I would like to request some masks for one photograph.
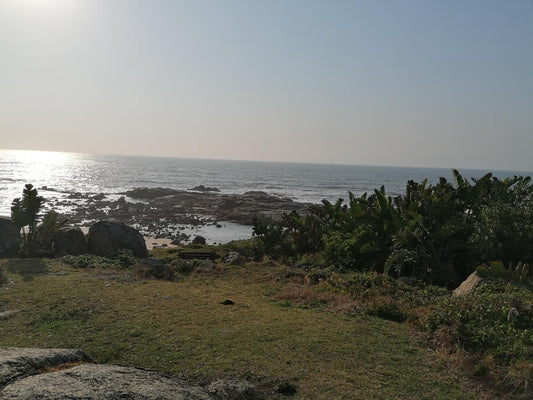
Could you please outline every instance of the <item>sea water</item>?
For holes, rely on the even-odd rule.
[[[440,176],[452,180],[452,169],[377,166],[317,164],[196,159],[132,156],[98,155],[75,153],[8,150],[0,150],[0,215],[9,216],[11,203],[15,197],[20,197],[25,184],[30,183],[39,189],[44,186],[55,191],[39,191],[44,196],[50,195],[59,196],[74,192],[116,194],[138,187],[161,187],[186,190],[199,185],[218,188],[222,193],[242,193],[253,190],[263,191],[273,195],[291,198],[298,201],[319,203],[323,198],[334,202],[339,198],[348,198],[348,190],[358,195],[384,186],[389,196],[404,193],[407,180],[420,181],[427,178],[431,182],[436,182]],[[463,177],[479,177],[490,171],[461,169]],[[531,172],[491,171],[500,178],[516,175],[531,175]]]

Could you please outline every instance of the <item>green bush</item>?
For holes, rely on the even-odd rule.
[[[375,271],[397,277],[413,277],[428,283],[453,288],[473,272],[476,265],[495,259],[516,263],[520,261],[533,264],[533,188],[528,177],[514,177],[501,180],[488,174],[469,183],[454,169],[455,185],[442,178],[435,184],[428,184],[427,179],[419,183],[408,181],[405,194],[392,197],[386,195],[383,187],[371,194],[358,197],[349,192],[349,201],[345,206],[341,198],[334,204],[324,200],[321,205],[310,206],[308,215],[301,216],[293,212],[285,216],[280,223],[254,218],[254,234],[263,244],[265,253],[273,258],[292,261],[297,260],[305,254],[321,253],[327,265],[333,265],[338,268],[356,271]]]
[[[136,264],[137,260],[132,254],[131,252],[123,252],[115,258],[110,258],[89,254],[85,254],[77,256],[66,256],[62,258],[64,262],[77,268],[92,268],[96,269],[113,268],[127,269]]]
[[[533,372],[533,292],[527,288],[512,284],[505,280],[497,279],[483,284],[468,296],[444,299],[432,307],[422,326],[441,346],[451,342],[464,350],[476,360],[481,373],[487,369],[485,364],[486,360],[493,360],[494,366],[492,372],[501,386],[510,385],[515,389],[521,388],[522,395],[527,388],[527,378],[518,378],[522,375],[510,373],[516,365],[523,364]]]

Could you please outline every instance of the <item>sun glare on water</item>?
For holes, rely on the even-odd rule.
[[[44,151],[35,151],[5,150],[4,153],[5,158],[12,161],[13,165],[17,165],[20,169],[12,172],[19,178],[23,178],[29,183],[38,183],[52,181],[56,177],[64,174],[77,155],[72,153],[68,153]]]

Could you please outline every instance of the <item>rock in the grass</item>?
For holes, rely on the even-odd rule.
[[[224,255],[224,256],[222,260],[226,263],[232,264],[236,263],[239,259],[240,258],[240,254],[237,252],[231,251]]]
[[[122,223],[103,220],[96,223],[90,227],[88,235],[88,251],[96,255],[109,257],[116,256],[124,251],[131,251],[136,257],[145,257],[148,255],[145,241],[142,235],[135,229]]]
[[[465,296],[471,294],[476,287],[484,280],[482,279],[475,270],[466,280],[462,282],[460,286],[454,290],[451,297],[458,297]]]
[[[20,234],[19,230],[13,223],[10,219],[0,217],[0,256],[13,255],[18,251],[20,243]]]
[[[111,365],[83,364],[70,368],[28,377],[15,382],[5,387],[0,393],[1,399],[78,400],[115,399],[148,400],[214,400],[207,390],[196,386],[191,386],[180,380],[158,372],[130,367]]]
[[[0,389],[13,381],[32,375],[40,373],[43,369],[57,367],[66,364],[77,362],[86,362],[91,361],[88,355],[79,350],[67,349],[48,349],[28,348],[0,347]],[[3,392],[0,391],[0,398],[4,399]],[[19,397],[22,399],[32,397]]]
[[[55,245],[55,250],[56,254],[63,255],[78,255],[83,254],[87,252],[87,244],[85,236],[80,228],[69,227],[60,229],[56,234],[54,239]]]

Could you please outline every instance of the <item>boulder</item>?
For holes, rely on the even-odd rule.
[[[20,234],[19,230],[13,223],[9,218],[0,217],[0,256],[12,255],[16,254],[19,248],[20,242]]]
[[[213,400],[214,398],[208,391],[200,387],[190,385],[176,378],[158,372],[136,368],[111,365],[85,364],[91,361],[86,354],[78,350],[52,349],[0,348],[0,398],[23,400],[31,399],[50,400],[94,400],[98,399],[167,400],[175,399],[186,400]]]
[[[192,240],[192,244],[198,244],[205,245],[206,243],[206,238],[200,235],[196,235],[194,239]]]
[[[63,255],[78,255],[83,254],[87,252],[87,245],[85,236],[80,228],[69,227],[60,229],[56,234],[54,240],[55,246],[55,250],[56,254]]]
[[[15,380],[32,375],[38,374],[42,370],[46,368],[52,368],[71,363],[80,362],[86,362],[90,361],[89,356],[80,350],[66,349],[49,349],[27,348],[5,347],[0,347],[0,389]],[[3,392],[0,391],[0,398],[4,399]],[[27,397],[20,397],[21,399]]]
[[[473,291],[484,279],[480,277],[475,270],[466,280],[462,282],[460,286],[454,290],[451,297],[459,297],[468,295],[472,293]]]
[[[122,223],[103,220],[96,223],[91,226],[89,230],[87,243],[89,252],[96,255],[108,257],[116,256],[125,251],[131,251],[136,257],[146,257],[148,254],[145,241],[142,235],[135,229]]]
[[[226,263],[233,264],[237,263],[240,258],[240,254],[238,252],[231,251],[227,253],[226,253],[222,259],[222,261]]]

